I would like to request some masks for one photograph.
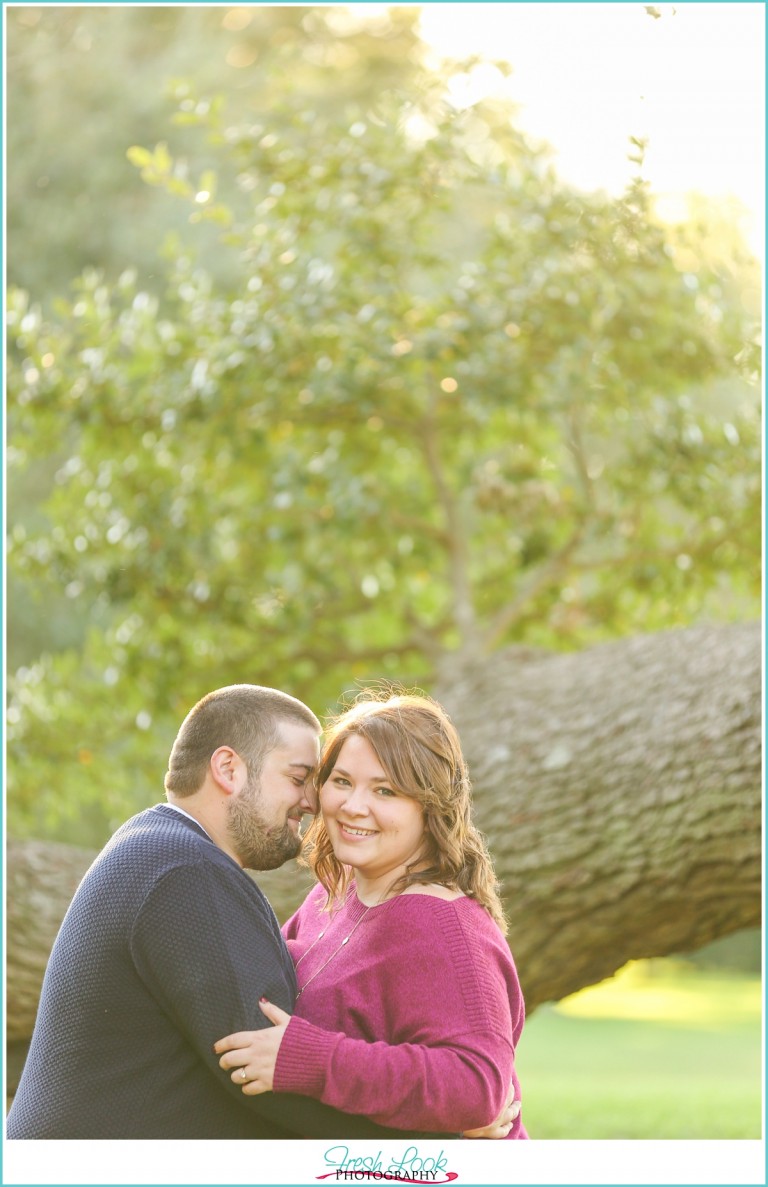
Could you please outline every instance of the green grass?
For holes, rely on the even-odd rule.
[[[522,1087],[526,1128],[533,1139],[760,1139],[762,1121],[761,1012],[762,996],[760,978],[705,972],[678,961],[647,961],[632,963],[613,978],[538,1011],[527,1021],[516,1060]]]

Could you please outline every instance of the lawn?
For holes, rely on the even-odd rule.
[[[534,1139],[670,1139],[760,1139],[762,1120],[762,992],[759,978],[701,971],[682,961],[635,961],[611,979],[535,1012],[526,1024],[517,1057],[527,1130]]]

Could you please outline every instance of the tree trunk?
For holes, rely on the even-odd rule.
[[[761,699],[759,623],[745,626],[705,627],[634,638],[567,655],[511,648],[458,673],[445,668],[436,695],[450,711],[462,737],[474,784],[476,817],[494,856],[510,923],[510,943],[518,966],[529,1010],[612,974],[629,959],[695,949],[729,932],[757,925],[760,919]],[[94,854],[59,844],[13,840],[8,847],[8,1038],[21,1041],[31,1033],[45,962],[66,906]],[[295,909],[309,886],[309,875],[292,866],[257,877],[282,921]]]
[[[9,840],[7,846],[7,1009],[6,1036],[9,1041],[24,1039],[30,1036],[35,1017],[41,984],[50,951],[61,921],[80,880],[95,856],[95,852],[62,844],[32,840]]]
[[[510,924],[509,936],[529,1010],[609,976],[630,959],[694,950],[718,937],[761,923],[761,628],[757,623],[724,627],[702,627],[633,638],[566,655],[511,648],[451,680],[444,675],[439,695],[460,731],[475,789],[475,817],[493,853]]]

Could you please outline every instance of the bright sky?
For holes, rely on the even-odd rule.
[[[663,201],[660,212],[673,219],[684,215],[684,194],[694,190],[716,197],[737,196],[749,210],[742,227],[755,251],[762,256],[764,213],[765,10],[762,3],[722,0],[655,4],[656,19],[638,2],[530,2],[521,0],[503,3],[423,3],[420,23],[424,37],[437,50],[455,58],[473,52],[511,62],[513,75],[503,86],[519,107],[520,126],[533,137],[547,141],[556,151],[556,163],[561,176],[580,187],[620,193],[634,168],[627,160],[630,135],[649,138],[644,174]],[[500,85],[487,72],[477,77],[480,88]]]

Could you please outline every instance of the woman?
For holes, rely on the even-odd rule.
[[[470,783],[456,730],[442,708],[430,698],[403,694],[383,700],[366,693],[330,727],[317,774],[321,812],[308,832],[309,863],[320,881],[282,930],[295,964],[299,989],[293,1017],[263,1001],[262,1008],[275,1028],[227,1036],[214,1046],[221,1064],[248,1095],[270,1090],[310,1095],[344,1111],[364,1114],[385,1126],[526,1139],[521,1117],[503,1112],[510,1083],[520,1100],[513,1055],[523,1026],[524,1004],[516,973],[504,936],[505,926],[490,858],[470,815]]]

